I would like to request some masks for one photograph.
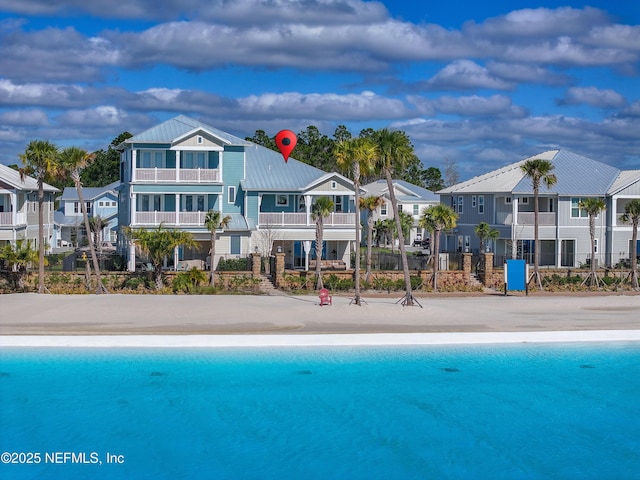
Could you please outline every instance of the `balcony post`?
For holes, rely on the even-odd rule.
[[[180,225],[180,219],[179,215],[180,209],[180,194],[175,194],[175,202],[176,204],[175,209],[176,221],[176,225]]]
[[[178,150],[176,150],[176,167],[175,165],[176,173],[176,181],[178,184],[181,180],[180,173],[180,151]]]
[[[138,179],[136,177],[137,167],[136,162],[137,164],[137,156],[136,152],[138,152],[134,149],[132,149],[131,152],[131,172],[132,182],[134,182]]]

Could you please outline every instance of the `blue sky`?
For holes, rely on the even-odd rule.
[[[588,4],[572,1],[460,1],[264,0],[55,0],[0,0],[0,163],[16,163],[29,141],[39,138],[92,150],[103,148],[124,130],[136,133],[181,112],[241,137],[252,136],[258,128],[272,135],[282,129],[301,130],[313,124],[330,137],[338,125],[346,125],[355,136],[363,128],[393,127],[407,131],[423,164],[444,169],[447,162],[455,162],[461,180],[552,148],[564,148],[623,169],[640,169],[640,2],[624,0],[593,1]]]

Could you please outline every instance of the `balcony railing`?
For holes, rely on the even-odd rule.
[[[275,212],[263,212],[259,214],[259,226],[301,226],[314,225],[315,221],[305,213]],[[324,226],[355,226],[356,217],[354,213],[345,213],[335,212],[324,218]]]
[[[169,169],[165,168],[135,168],[135,180],[141,182],[162,183],[166,182],[203,183],[214,183],[219,181],[219,169],[177,169],[173,168]]]
[[[539,226],[552,226],[556,225],[556,212],[539,212],[538,221]],[[517,221],[517,225],[534,225],[534,212],[518,212]]]
[[[162,223],[170,225],[199,226],[204,226],[207,212],[171,212],[161,211],[147,212],[137,211],[135,214],[135,220],[134,224],[139,225],[158,225]],[[177,218],[179,222],[175,222]]]
[[[13,222],[13,212],[0,212],[0,226],[27,225],[27,217],[26,213],[17,213],[15,216],[15,225]],[[45,221],[50,221],[47,216],[45,212]]]
[[[552,212],[539,212],[539,226],[552,226],[556,225],[556,213]],[[534,225],[534,212],[518,212],[517,217],[517,225]],[[513,225],[513,214],[510,212],[496,212],[496,224],[501,225]]]

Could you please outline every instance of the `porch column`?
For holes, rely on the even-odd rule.
[[[131,181],[133,182],[137,181],[136,174],[137,150],[133,149],[131,151]]]
[[[180,194],[175,194],[175,209],[176,221],[176,225],[180,225]]]
[[[130,207],[130,225],[136,225],[136,213],[137,199],[137,195],[136,193],[132,193],[130,199],[131,202]]]
[[[311,249],[312,242],[309,240],[307,240],[303,242],[302,241],[305,254],[305,271],[309,271],[309,260]]]
[[[10,195],[11,212],[12,216],[11,220],[11,224],[14,228],[13,229],[15,235],[15,227],[18,223],[17,222],[18,204],[17,199],[17,193],[11,192]]]
[[[135,271],[136,258],[136,254],[135,245],[133,242],[129,242],[128,267],[128,271],[133,272]]]
[[[516,197],[512,197],[512,223],[511,227],[512,245],[512,259],[516,259],[517,255],[517,243],[518,239],[516,237],[516,227],[518,223],[518,201]]]
[[[176,171],[176,181],[179,182],[180,182],[180,151],[178,150],[176,150],[176,167],[175,165]]]
[[[312,195],[305,195],[305,207],[306,213],[307,225],[312,225],[311,218],[311,217]]]

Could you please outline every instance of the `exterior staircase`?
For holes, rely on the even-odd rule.
[[[471,273],[469,278],[469,282],[470,286],[475,287],[480,287],[484,289],[484,286],[480,280],[477,274],[473,273]]]
[[[261,280],[259,286],[260,291],[261,291],[267,295],[278,295],[283,296],[287,295],[283,291],[276,288],[270,275],[261,274]]]

